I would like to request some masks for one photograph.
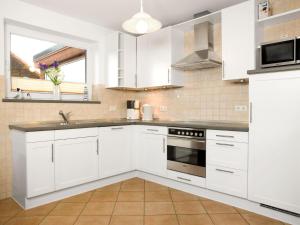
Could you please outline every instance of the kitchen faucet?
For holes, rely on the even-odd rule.
[[[64,113],[61,109],[59,112],[59,115],[63,118],[64,122],[64,124],[68,125],[70,123],[69,118],[71,114],[71,112],[69,112],[65,114]]]

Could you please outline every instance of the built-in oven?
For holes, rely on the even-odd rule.
[[[203,129],[179,128],[168,128],[167,151],[167,169],[180,172],[202,177],[206,178],[206,131]]]

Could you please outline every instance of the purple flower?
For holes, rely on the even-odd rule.
[[[50,66],[56,67],[54,68],[58,68],[59,64],[59,62],[58,61],[54,61],[54,63]]]
[[[48,65],[40,63],[39,62],[39,66],[42,71],[46,71],[44,70],[48,69]]]

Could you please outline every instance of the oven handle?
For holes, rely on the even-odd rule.
[[[204,140],[200,140],[188,138],[174,137],[172,137],[168,136],[167,143],[168,146],[173,146],[177,147],[190,148],[192,149],[205,151],[206,149],[206,141]]]

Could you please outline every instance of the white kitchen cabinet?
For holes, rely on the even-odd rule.
[[[55,191],[54,167],[54,154],[53,149],[54,141],[48,141],[46,142],[27,143],[26,149],[26,159],[27,181],[27,197],[32,197],[36,196]]]
[[[167,176],[167,146],[166,135],[163,135],[158,133],[155,128],[151,128],[154,130],[147,132],[143,132],[139,134],[140,168],[142,171],[154,174],[160,176]]]
[[[136,37],[124,33],[118,32],[114,32],[108,35],[107,40],[107,75],[106,82],[108,88],[136,88]]]
[[[176,62],[184,56],[184,33],[180,31],[174,30],[170,27],[168,27],[158,31],[140,36],[137,39],[137,88],[145,88],[167,86],[182,86],[182,71],[178,71],[171,68],[171,65]]]
[[[117,126],[115,127],[109,127],[99,128],[99,153],[100,155],[99,160],[100,168],[99,166],[100,171],[99,172],[101,177],[107,177],[116,175],[127,172],[133,169],[132,164],[133,166],[132,152],[133,152],[131,143],[132,144],[133,140],[131,140],[131,127],[127,126]]]
[[[222,10],[222,49],[223,71],[223,80],[232,80],[243,79],[248,78],[247,70],[255,68],[255,14],[255,7],[252,1],[246,1],[246,2],[229,7]]]
[[[56,189],[61,189],[81,184],[95,180],[98,178],[98,155],[99,151],[98,146],[98,137],[86,137],[84,138],[69,139],[63,140],[59,140],[55,141],[54,150],[55,172],[55,179]]]
[[[209,189],[232,195],[239,196],[237,197],[247,198],[247,188],[248,166],[248,132],[227,131],[217,130],[207,130],[207,142],[206,149],[207,153],[206,178],[206,187]]]
[[[261,203],[300,214],[300,171],[299,167],[300,157],[300,122],[299,118],[300,112],[300,78],[299,71],[290,71],[288,72],[279,72],[272,74],[266,74],[254,75],[250,77],[249,85],[250,105],[249,167],[249,199]]]

